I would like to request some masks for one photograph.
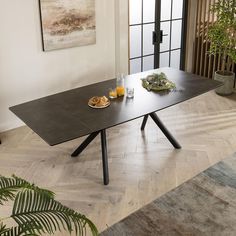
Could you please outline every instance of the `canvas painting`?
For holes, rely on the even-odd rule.
[[[95,0],[40,0],[41,22],[42,29],[43,47],[44,51],[47,51],[65,48],[81,46],[92,44],[96,44],[96,35],[95,12]]]

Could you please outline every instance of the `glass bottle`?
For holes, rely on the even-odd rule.
[[[124,76],[122,73],[121,75],[117,76],[116,82],[116,86],[117,96],[124,96],[125,92],[125,87],[124,83],[125,85]]]

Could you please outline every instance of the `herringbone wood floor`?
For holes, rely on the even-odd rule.
[[[48,188],[56,192],[58,199],[68,206],[85,214],[94,221],[100,231],[121,219],[197,174],[210,166],[227,157],[236,151],[236,94],[226,97],[221,97],[212,92],[157,113],[183,147],[181,150],[175,150],[151,120],[148,121],[145,132],[140,132],[141,119],[112,128],[108,130],[108,145],[110,176],[110,186],[104,186],[102,180],[102,168],[100,148],[100,139],[98,138],[84,151],[80,157],[73,159],[69,156],[83,139],[78,139],[53,147],[49,146],[27,127],[18,128],[1,134],[2,144],[0,148],[0,174],[5,175],[15,174],[35,183],[40,186]],[[5,215],[9,210],[8,206],[3,209]]]

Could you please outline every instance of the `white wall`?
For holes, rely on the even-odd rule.
[[[129,38],[128,36],[129,32],[129,28],[128,23],[129,25],[129,18],[128,20],[129,14],[129,0],[115,0],[115,19],[116,25],[115,23],[116,35],[116,73],[121,73],[128,74],[129,68]]]
[[[23,124],[8,110],[8,107],[17,104],[61,91],[114,77],[116,69],[120,66],[125,74],[127,70],[126,52],[128,45],[121,46],[119,34],[116,38],[115,33],[117,30],[115,26],[115,0],[96,0],[97,43],[94,45],[61,50],[49,52],[42,52],[40,24],[38,0],[0,0],[0,132],[6,130],[16,127]],[[116,56],[114,52],[123,50],[122,56],[117,59],[123,62],[116,62]],[[122,10],[119,14],[127,14],[128,8]],[[127,16],[125,16],[119,24],[125,24]],[[129,0],[121,0],[125,4]],[[123,32],[123,39],[126,37]]]

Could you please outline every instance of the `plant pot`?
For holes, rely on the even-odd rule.
[[[235,75],[233,72],[226,71],[216,71],[215,74],[214,79],[220,82],[224,83],[224,85],[216,89],[215,90],[216,93],[220,95],[229,95],[233,93],[233,91]]]

